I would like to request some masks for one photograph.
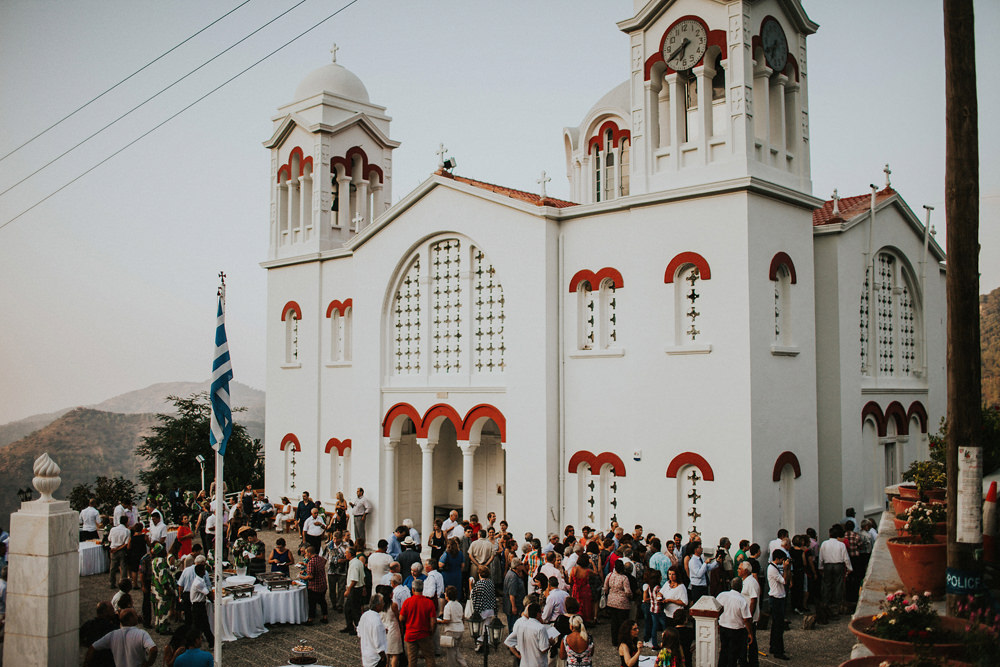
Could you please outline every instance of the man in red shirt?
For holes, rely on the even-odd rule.
[[[437,610],[434,601],[423,595],[423,581],[416,578],[413,582],[412,595],[404,601],[399,613],[400,620],[405,624],[404,644],[409,665],[417,665],[418,650],[423,656],[427,667],[435,667],[433,637],[436,621]]]

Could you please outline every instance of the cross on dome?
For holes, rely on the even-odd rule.
[[[332,57],[331,62],[333,63],[337,63],[337,53],[340,47],[334,42],[330,50],[330,52]]]
[[[891,173],[892,173],[888,163],[886,163],[883,170],[885,174],[886,182],[886,187],[887,189],[891,187],[890,177]]]
[[[540,178],[535,181],[540,185],[540,197],[544,199],[547,195],[546,192],[546,184],[552,180],[551,178],[547,176],[546,171],[543,170],[541,173]]]

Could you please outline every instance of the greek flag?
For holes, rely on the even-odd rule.
[[[229,382],[233,376],[225,328],[224,301],[221,293],[218,300],[217,322],[213,368],[210,396],[212,408],[210,442],[213,448],[221,455],[225,454],[226,446],[233,428]]]

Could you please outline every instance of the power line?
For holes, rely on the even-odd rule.
[[[309,0],[301,0],[297,4],[284,11],[200,65],[160,90],[142,102],[127,111],[85,138],[2,191],[0,191],[0,196],[4,195],[29,179],[115,124],[146,104],[211,63],[240,44],[303,4]]]
[[[113,85],[43,130],[16,147],[0,158],[1,161],[23,148],[68,119],[140,73],[191,40],[249,3],[252,0],[246,0],[225,14],[224,14],[171,48]]]
[[[350,0],[350,2],[283,44],[213,89],[117,150],[107,157],[92,166],[71,180],[0,225],[1,230],[36,207],[93,171],[139,141],[244,74],[283,49],[360,1],[361,0]]]

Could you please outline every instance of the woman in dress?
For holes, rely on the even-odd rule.
[[[483,621],[482,636],[477,640],[476,651],[481,652],[483,643],[489,640],[488,623],[496,614],[496,590],[492,581],[489,568],[485,566],[479,566],[477,574],[477,578],[471,588],[471,596],[474,611],[479,613]]]
[[[271,572],[279,572],[289,577],[289,567],[292,561],[292,556],[290,550],[286,548],[286,543],[284,538],[278,538],[275,543],[275,546],[272,550],[268,560],[271,565]]]
[[[446,545],[446,538],[442,528],[442,523],[440,519],[434,520],[434,528],[429,538],[428,544],[431,548],[431,558],[435,561],[439,561],[444,552]]]
[[[131,533],[128,544],[126,559],[133,589],[138,587],[138,577],[140,562],[142,558],[146,553],[147,547],[146,537],[143,533],[143,525],[137,522],[131,529]]]
[[[619,638],[619,631],[631,610],[631,597],[632,593],[628,578],[625,573],[624,563],[619,559],[614,562],[613,571],[604,579],[603,590],[606,597],[606,608],[610,617],[612,633],[611,640],[613,646],[618,647],[623,638]]]
[[[454,586],[457,590],[461,591],[463,587],[462,580],[462,570],[464,559],[460,548],[460,544],[458,538],[450,538],[447,542],[447,546],[445,551],[441,556],[439,560],[439,566],[445,586]]]
[[[152,547],[152,584],[153,602],[152,607],[153,625],[158,633],[166,635],[170,633],[169,624],[169,617],[175,603],[177,585],[174,577],[170,570],[165,557],[165,549],[162,544],[158,543]]]
[[[590,581],[592,574],[589,556],[585,553],[580,555],[575,565],[571,569],[569,574],[571,587],[571,595],[580,603],[580,613],[585,622],[592,622],[595,618],[594,614],[591,585]]]
[[[617,633],[619,638],[618,649],[621,667],[635,667],[638,662],[643,644],[639,639],[639,630],[638,626],[634,621],[626,620],[621,625]]]
[[[567,667],[591,667],[593,663],[594,644],[592,639],[588,636],[585,626],[584,619],[576,614],[569,619],[570,633],[562,641],[559,652],[561,659],[565,661]]]
[[[294,522],[294,509],[287,497],[281,497],[282,507],[281,512],[277,513],[275,519],[275,528],[277,533],[289,532],[291,524]]]
[[[399,621],[399,605],[392,598],[393,587],[386,585],[380,585],[376,587],[375,592],[381,595],[384,601],[383,608],[379,615],[386,632],[386,654],[389,660],[389,667],[397,667],[404,649]]]
[[[453,586],[446,586],[445,591],[445,597],[447,601],[444,607],[439,622],[443,624],[441,634],[451,638],[452,642],[451,646],[442,646],[448,667],[469,667],[460,650],[460,643],[464,634],[463,611],[462,604],[458,601],[459,591]]]
[[[347,517],[348,505],[342,492],[338,491],[336,495],[334,510],[333,528],[342,532],[347,531]]]
[[[675,626],[680,622],[686,622],[686,614],[678,614],[679,611],[686,611],[689,600],[686,587],[681,581],[679,566],[668,568],[668,582],[660,588],[660,594],[663,613],[668,627]]]
[[[190,524],[190,515],[182,515],[181,522],[177,530],[175,543],[180,545],[178,556],[183,558],[190,554],[192,550],[193,534]]]
[[[644,641],[650,643],[654,649],[658,649],[660,634],[666,623],[665,617],[661,610],[662,598],[660,594],[661,589],[660,582],[660,571],[651,568],[646,570],[644,576],[642,606],[644,617]]]

